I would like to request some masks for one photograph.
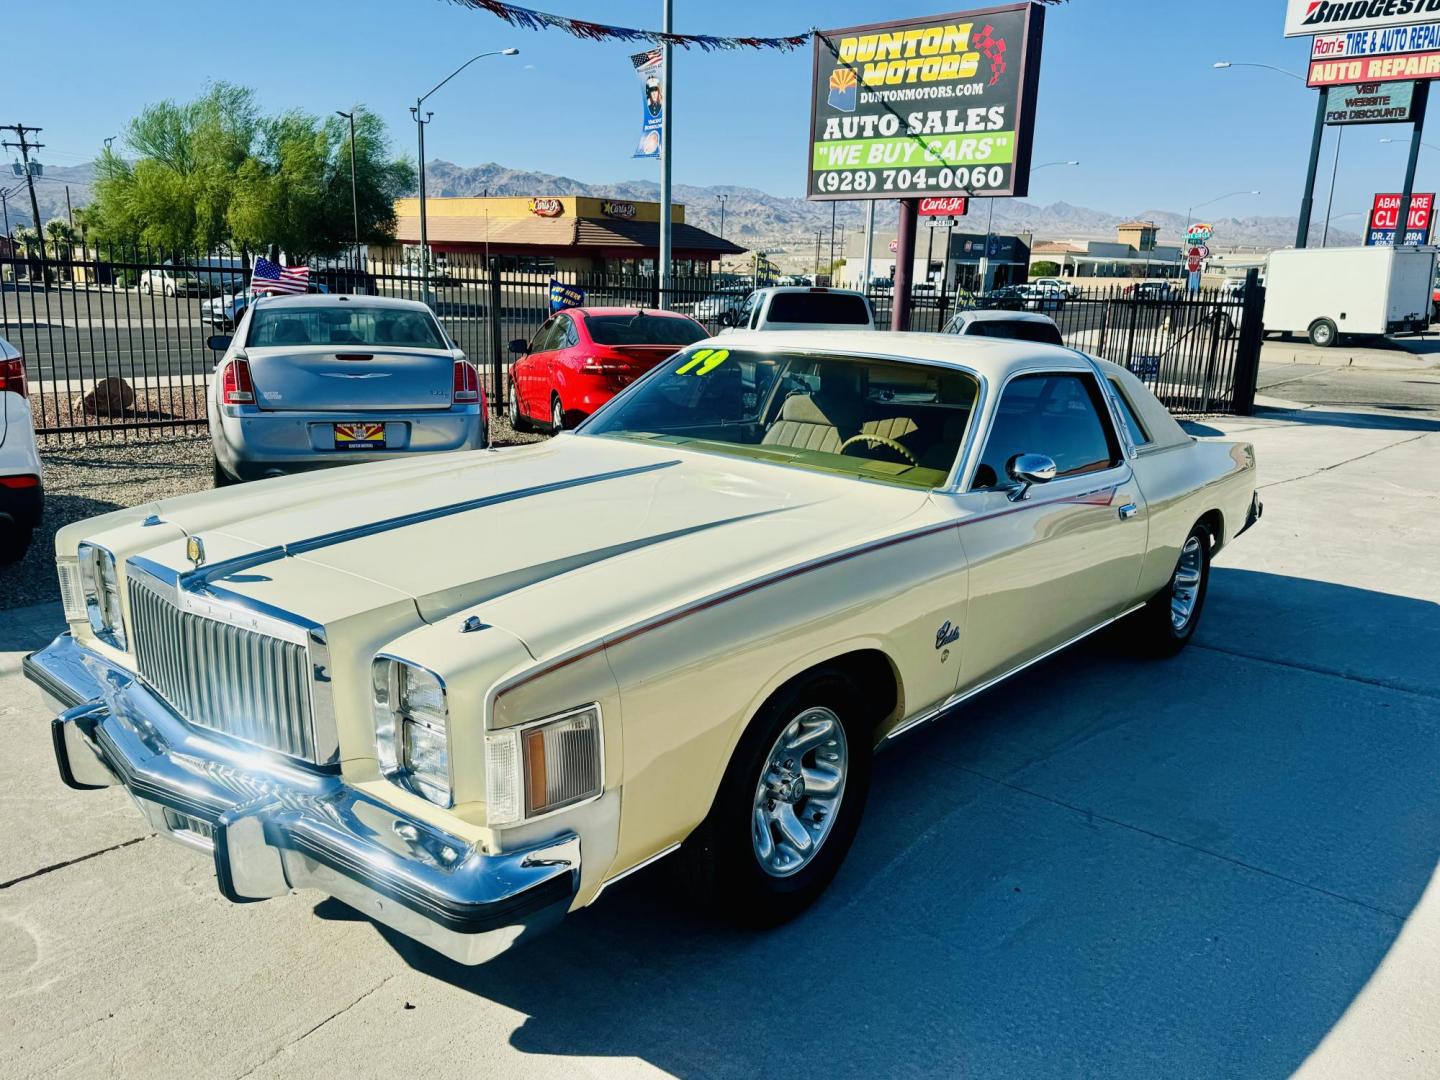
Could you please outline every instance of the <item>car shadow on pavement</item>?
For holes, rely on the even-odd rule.
[[[551,934],[479,968],[463,968],[386,929],[376,928],[414,969],[525,1014],[511,1044],[532,1055],[638,1057],[677,1077],[823,1072],[828,1075],[1151,1076],[1288,1077],[1327,1035],[1383,960],[1440,860],[1440,673],[1440,607],[1424,601],[1319,582],[1217,567],[1200,636],[1179,658],[1160,663],[1130,659],[1119,634],[1101,635],[984,696],[879,757],[865,824],[835,883],[812,909],[788,925],[758,935],[735,930],[691,910],[668,859],[620,883]],[[345,917],[328,901],[316,913]]]
[[[1354,429],[1429,432],[1440,432],[1440,421],[1421,415],[1405,415],[1394,412],[1329,411],[1318,408],[1300,409],[1276,409],[1257,407],[1254,416],[1301,424]],[[1186,426],[1191,434],[1201,434],[1190,426]]]

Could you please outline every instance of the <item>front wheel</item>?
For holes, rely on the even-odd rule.
[[[530,422],[521,412],[517,386],[512,380],[508,386],[509,394],[507,413],[512,431],[524,433],[531,430]]]
[[[1168,584],[1127,620],[1131,640],[1140,653],[1160,658],[1175,656],[1189,643],[1199,625],[1208,589],[1212,535],[1204,524],[1196,524],[1182,545],[1176,567]]]
[[[756,927],[776,925],[799,914],[824,891],[848,853],[863,814],[871,772],[872,727],[860,704],[865,697],[847,676],[830,668],[803,675],[780,690],[758,713],[736,749],[707,819],[681,849],[683,871],[697,900],[730,920]]]

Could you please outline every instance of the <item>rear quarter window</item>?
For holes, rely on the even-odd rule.
[[[868,325],[870,321],[869,307],[862,297],[844,294],[826,293],[777,293],[772,297],[766,318],[767,322],[854,325]]]
[[[1008,339],[1063,346],[1064,342],[1057,328],[1051,324],[1021,320],[978,320],[970,324],[965,336],[977,336]]]
[[[1119,407],[1120,413],[1134,445],[1139,448],[1150,444],[1152,440],[1139,419],[1129,400],[1116,380],[1110,378],[1109,383]]]

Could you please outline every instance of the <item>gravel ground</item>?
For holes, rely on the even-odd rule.
[[[123,507],[129,507],[160,499],[209,489],[212,484],[212,454],[208,433],[190,436],[167,436],[151,441],[71,447],[42,448],[45,490],[45,512],[26,557],[14,565],[0,567],[0,610],[60,599],[53,562],[53,534],[67,524]],[[491,419],[492,444],[502,446],[538,441],[546,436],[514,433],[503,416]]]

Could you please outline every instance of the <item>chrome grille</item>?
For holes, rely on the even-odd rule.
[[[300,644],[181,610],[171,600],[132,575],[129,579],[130,616],[139,673],[187,722],[292,756],[316,761],[316,747],[308,654]]]

